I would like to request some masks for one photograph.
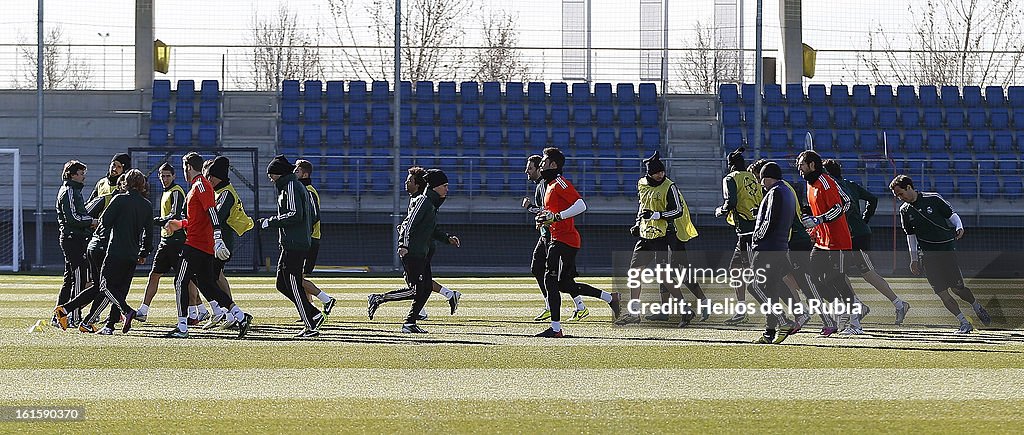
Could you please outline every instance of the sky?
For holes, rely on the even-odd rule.
[[[155,0],[155,37],[173,46],[171,72],[165,78],[224,79],[228,89],[243,85],[237,77],[246,69],[245,56],[250,50],[239,46],[250,42],[253,21],[274,15],[282,1],[300,16],[304,28],[311,32],[321,29],[320,44],[336,45],[332,21],[325,0]],[[60,25],[80,64],[88,68],[97,87],[124,89],[132,86],[134,0],[45,0],[44,15],[47,26]],[[898,39],[907,35],[910,3],[921,4],[923,0],[805,1],[803,5],[804,42],[820,50],[851,50],[866,47],[868,30],[881,27]],[[522,53],[535,74],[546,80],[560,80],[561,3],[548,0],[467,0],[475,3],[474,12],[464,20],[465,36],[463,45],[471,46],[480,44],[480,14],[501,9],[517,15],[521,47],[539,47]],[[639,51],[633,49],[640,47],[640,0],[592,0],[593,80],[598,81],[637,81]],[[0,17],[0,88],[10,88],[14,77],[23,78],[27,66],[18,54],[16,44],[35,42],[37,0],[5,0],[5,12]],[[714,0],[669,0],[669,48],[692,47],[695,23],[713,26]],[[779,44],[779,0],[765,0],[764,5],[764,48],[773,51]],[[825,70],[824,81],[831,75],[843,75],[851,54],[836,54],[835,58],[819,55],[819,70]],[[755,0],[745,0],[745,47],[752,49],[754,45]],[[362,7],[355,7],[352,14],[358,25],[367,26],[366,14]]]

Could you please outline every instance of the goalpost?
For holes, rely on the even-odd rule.
[[[10,168],[10,177],[0,177],[0,270],[18,272],[24,257],[22,210],[22,197],[20,163],[20,151],[16,149],[0,149],[0,167]]]

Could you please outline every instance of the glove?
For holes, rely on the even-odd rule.
[[[261,218],[260,221],[260,225],[261,229],[268,229],[269,227],[270,222],[269,219],[265,218]]]
[[[715,217],[720,217],[725,214],[725,212],[721,206],[715,209]]]
[[[542,212],[537,214],[536,219],[537,224],[544,226],[550,226],[554,222],[560,221],[561,219],[560,215],[548,210]]]
[[[634,225],[629,229],[631,236],[639,238],[640,236],[640,226],[638,225]]]
[[[221,234],[220,230],[214,230],[214,251],[216,258],[222,261],[226,261],[230,256],[231,254],[223,240]]]
[[[822,219],[816,216],[804,216],[801,220],[804,227],[808,229],[814,228],[822,223]]]
[[[661,219],[661,213],[659,212],[646,209],[642,211],[641,216],[643,219],[647,219],[656,220]]]

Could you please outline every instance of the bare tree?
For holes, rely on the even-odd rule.
[[[65,39],[62,27],[58,25],[51,28],[47,32],[44,40],[43,53],[43,88],[48,90],[55,89],[88,89],[92,69],[79,58],[72,53],[72,47]],[[21,89],[32,89],[36,87],[37,79],[37,47],[28,43],[26,38],[22,36],[20,42],[19,53],[21,58],[28,67],[22,77],[14,76],[14,87]]]
[[[458,48],[465,35],[463,20],[469,13],[472,7],[472,0],[408,0],[402,3],[402,79],[411,81],[455,79],[464,61]],[[357,8],[357,0],[326,0],[335,25],[337,42],[343,47],[344,69],[355,77],[376,80],[393,80],[394,17],[394,3],[390,1],[371,0]],[[359,33],[357,29],[366,28],[362,23],[354,23],[353,19],[360,16],[360,8],[370,20],[368,34]]]
[[[683,92],[708,94],[718,93],[719,84],[737,82],[738,63],[736,50],[718,49],[714,46],[713,28],[704,27],[699,20],[695,25],[696,31],[695,38],[687,43],[692,47],[681,56],[681,60],[673,65],[674,74],[681,83]]]
[[[257,91],[277,91],[282,80],[310,80],[324,77],[324,71],[318,46],[319,29],[312,35],[308,34],[300,25],[297,14],[289,10],[287,4],[280,3],[276,17],[264,20],[254,17],[251,42],[253,46],[251,83]]]
[[[922,10],[915,10],[913,3],[908,7],[912,16],[920,18],[913,21],[913,31],[905,38],[905,49],[894,48],[894,39],[880,26],[869,34],[869,51],[858,56],[860,61],[874,80],[881,83],[952,85],[956,86],[975,85],[1008,85],[1015,82],[1024,57],[1024,33],[1022,29],[1024,14],[1018,0],[928,0]]]
[[[530,69],[523,60],[520,52],[516,47],[519,41],[519,34],[517,28],[517,16],[505,11],[500,11],[484,16],[482,23],[482,36],[484,49],[478,50],[474,57],[474,68],[473,79],[477,81],[494,81],[503,82],[531,80]]]

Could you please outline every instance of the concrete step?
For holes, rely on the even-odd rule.
[[[667,116],[670,121],[676,119],[717,118],[717,97],[710,95],[687,95],[683,96],[672,96],[667,98],[668,113]]]
[[[669,121],[668,126],[668,140],[686,140],[699,139],[713,140],[718,139],[719,133],[718,122],[711,120],[688,120],[681,120]]]

